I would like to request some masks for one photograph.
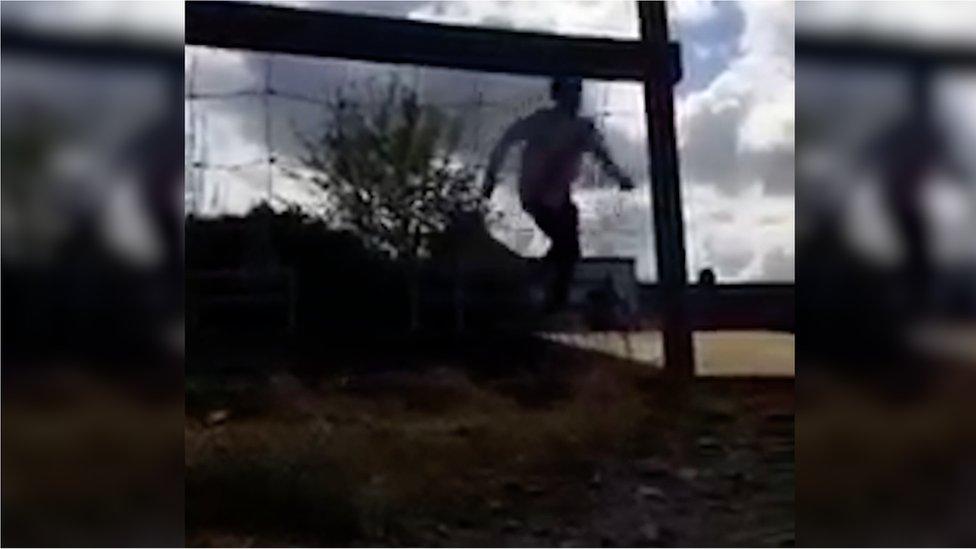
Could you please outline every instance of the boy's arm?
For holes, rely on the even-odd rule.
[[[591,128],[591,150],[594,155],[606,173],[611,177],[618,181],[622,190],[628,191],[634,188],[634,184],[632,180],[613,160],[610,155],[603,137],[596,128]]]
[[[508,128],[493,149],[490,155],[484,183],[483,194],[486,198],[490,197],[496,184],[497,172],[501,166],[510,148],[515,144],[524,138],[526,119],[520,119]]]

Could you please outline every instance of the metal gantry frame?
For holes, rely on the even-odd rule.
[[[976,72],[976,47],[964,43],[910,44],[900,40],[851,36],[825,37],[809,33],[799,33],[795,42],[795,57],[800,62],[814,62],[831,67],[887,68],[902,72],[909,79],[911,106],[923,117],[931,117],[934,104],[934,87],[937,76],[952,71]]]
[[[344,14],[232,2],[187,2],[185,24],[185,44],[231,49],[489,72],[543,76],[568,74],[590,79],[639,81],[643,82],[650,165],[655,251],[662,300],[665,373],[684,380],[694,375],[694,360],[691,333],[685,310],[687,273],[674,115],[674,86],[681,78],[680,51],[678,45],[669,40],[665,2],[638,2],[641,40],[568,37],[542,33],[475,28],[369,16]]]

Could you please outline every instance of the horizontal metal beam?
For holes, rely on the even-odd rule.
[[[569,74],[592,79],[641,81],[645,76],[648,57],[640,41],[558,36],[551,34],[466,27],[370,16],[356,15],[231,2],[187,2],[185,9],[185,42],[190,45],[323,57],[517,74],[542,75]],[[678,44],[670,43],[669,50],[673,67],[680,67]],[[671,75],[676,82],[681,77],[679,68]]]
[[[795,55],[798,61],[819,61],[847,65],[871,65],[876,66],[942,68],[976,69],[976,46],[961,44],[907,44],[902,41],[858,36],[826,36],[798,32],[795,43]]]
[[[178,42],[171,43],[120,36],[87,36],[64,33],[33,31],[9,25],[3,25],[0,31],[0,48],[5,55],[79,64],[92,64],[103,67],[148,68],[175,73],[185,71],[183,49]]]

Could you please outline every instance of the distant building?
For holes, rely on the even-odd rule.
[[[634,258],[612,257],[584,257],[577,265],[570,293],[570,302],[574,305],[585,305],[595,293],[608,291],[612,292],[614,298],[624,305],[628,312],[638,311],[639,297],[639,284],[637,280],[635,262]]]

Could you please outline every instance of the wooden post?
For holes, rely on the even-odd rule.
[[[685,294],[687,283],[687,274],[673,101],[673,87],[680,73],[673,57],[668,55],[668,32],[665,1],[638,1],[638,9],[640,18],[641,36],[645,54],[644,95],[651,177],[651,187],[657,270],[662,299],[664,362],[665,373],[670,377],[681,380],[689,380],[694,377],[694,360],[692,339],[685,307]]]

